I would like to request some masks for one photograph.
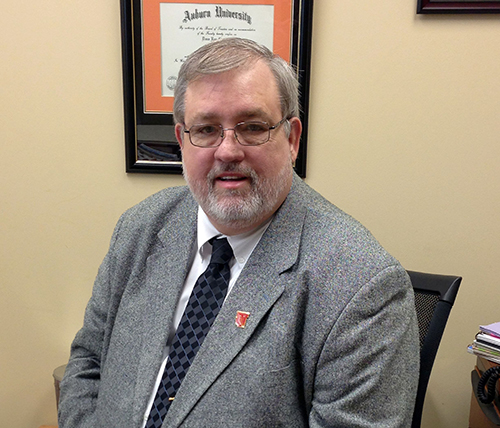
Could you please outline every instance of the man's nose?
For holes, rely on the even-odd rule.
[[[217,148],[215,155],[216,158],[224,162],[228,162],[241,161],[245,156],[244,152],[244,148],[237,140],[235,131],[231,128],[224,128],[222,132],[223,132],[221,144]]]

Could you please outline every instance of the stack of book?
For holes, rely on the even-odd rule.
[[[469,345],[468,350],[470,353],[484,358],[495,363],[500,364],[500,321],[486,326],[480,326],[480,331],[476,335],[475,339],[471,345]]]

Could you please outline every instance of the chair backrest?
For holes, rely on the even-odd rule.
[[[412,428],[420,428],[424,400],[432,368],[448,317],[455,300],[462,278],[455,276],[440,275],[410,271],[407,271],[409,275],[414,289],[420,341],[420,373],[415,406],[412,424]]]

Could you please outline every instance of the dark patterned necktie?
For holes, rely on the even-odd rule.
[[[224,301],[228,287],[230,275],[229,263],[233,256],[233,250],[225,237],[221,239],[212,240],[212,255],[209,265],[204,273],[198,278],[175,335],[170,351],[164,373],[154,400],[148,420],[145,428],[160,428],[178,389],[217,315]]]

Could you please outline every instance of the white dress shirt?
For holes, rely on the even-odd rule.
[[[168,358],[170,346],[175,336],[175,332],[180,322],[196,282],[199,277],[207,268],[211,257],[211,246],[208,241],[215,237],[226,237],[232,248],[234,256],[230,263],[230,280],[226,297],[227,298],[246,263],[251,254],[269,225],[271,221],[272,217],[266,222],[257,228],[251,231],[240,235],[228,236],[221,234],[212,224],[203,210],[199,207],[197,220],[197,242],[190,259],[191,266],[185,281],[181,295],[174,314],[172,332],[164,349],[163,356],[163,361],[158,374],[152,394],[149,401],[142,426],[144,428],[148,418],[158,388],[161,381]]]

